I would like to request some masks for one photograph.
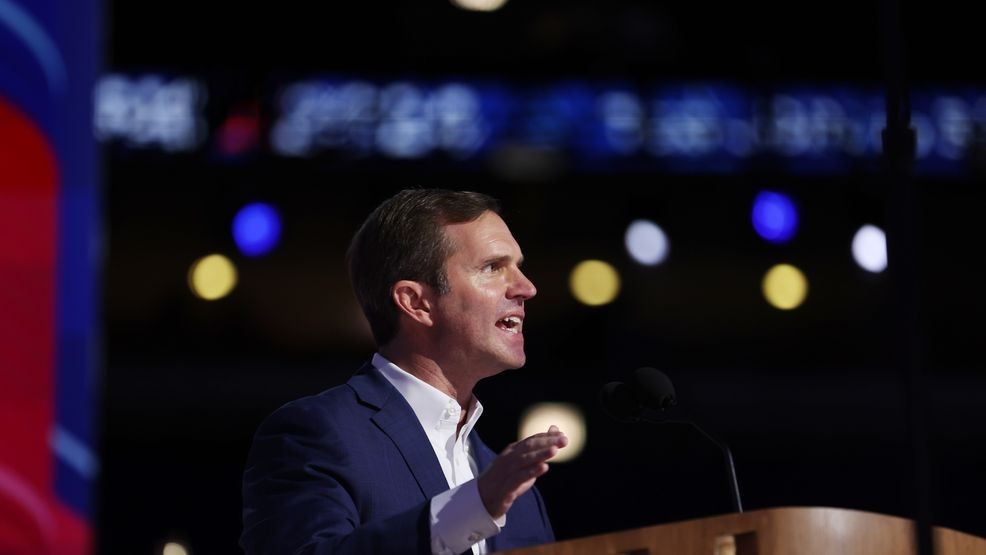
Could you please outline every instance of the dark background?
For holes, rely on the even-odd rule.
[[[101,553],[154,553],[168,540],[184,540],[193,553],[235,553],[240,527],[240,478],[251,435],[262,418],[284,402],[343,382],[374,350],[350,291],[341,259],[349,238],[372,207],[401,187],[417,186],[480,190],[502,199],[505,217],[528,258],[524,269],[540,289],[526,320],[528,366],[482,383],[477,393],[487,408],[478,430],[495,450],[514,440],[521,412],[537,401],[566,401],[582,406],[587,419],[588,447],[577,461],[556,465],[540,482],[559,539],[730,512],[724,473],[716,448],[688,429],[618,424],[603,416],[596,400],[600,386],[644,365],[663,368],[677,385],[680,415],[693,417],[732,446],[746,509],[796,505],[846,507],[912,517],[915,503],[903,354],[916,353],[926,381],[917,405],[928,425],[932,520],[938,524],[986,536],[979,503],[986,495],[986,379],[981,354],[986,302],[982,237],[983,179],[973,173],[917,179],[918,199],[910,224],[919,238],[904,251],[918,260],[919,302],[902,306],[888,273],[870,275],[856,267],[847,250],[853,233],[862,223],[888,224],[889,202],[899,187],[880,173],[851,171],[837,175],[791,175],[769,165],[738,175],[696,175],[630,171],[587,174],[565,169],[536,180],[519,182],[445,160],[340,162],[327,158],[283,159],[264,151],[230,163],[201,150],[183,155],[106,149],[105,377],[99,541]],[[181,1],[163,3],[109,2],[105,64],[109,71],[191,73],[206,79],[223,105],[255,102],[276,76],[336,73],[433,78],[454,75],[533,84],[565,79],[638,81],[713,80],[754,87],[793,83],[881,86],[883,78],[879,3],[682,3],[513,0],[495,14],[468,13],[444,2],[281,3],[258,5]],[[906,48],[891,50],[916,86],[986,85],[976,51],[976,17],[956,1],[904,6]],[[190,295],[184,277],[190,262],[211,251],[235,252],[228,224],[241,204],[255,199],[277,204],[285,223],[282,245],[264,259],[237,258],[241,283],[229,298],[207,304]],[[751,199],[763,187],[785,190],[796,199],[802,223],[794,242],[780,246],[764,243],[748,224]],[[595,309],[577,304],[568,293],[568,270],[584,258],[606,258],[622,272],[623,290],[615,303]],[[769,307],[758,292],[764,270],[781,260],[798,264],[812,283],[805,305],[787,313]],[[636,266],[622,248],[623,230],[636,217],[658,220],[671,237],[671,258],[656,269]],[[902,338],[899,311],[919,315],[918,340]]]

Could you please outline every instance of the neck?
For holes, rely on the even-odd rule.
[[[456,372],[439,362],[436,358],[418,350],[409,348],[396,338],[385,346],[379,349],[380,354],[408,373],[455,399],[461,407],[463,418],[467,415],[476,381],[471,380],[462,373]],[[464,420],[459,423],[460,429]]]

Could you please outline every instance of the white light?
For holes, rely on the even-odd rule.
[[[285,88],[279,98],[280,115],[272,127],[270,139],[275,152],[288,156],[308,156],[324,150],[342,150],[358,156],[366,156],[376,152],[392,158],[413,159],[428,156],[440,148],[456,158],[469,158],[482,147],[489,133],[489,125],[484,121],[482,99],[478,90],[462,83],[446,83],[434,89],[403,81],[390,83],[380,87],[367,82],[355,80],[340,82],[299,82]]]
[[[637,152],[643,143],[645,118],[643,105],[638,97],[632,93],[620,91],[612,91],[603,94],[598,103],[608,144],[616,151],[621,154],[628,155]]]
[[[667,95],[653,102],[651,112],[651,126],[648,147],[653,154],[660,157],[677,156],[693,158],[707,156],[724,147],[725,136],[722,104],[714,91],[703,87],[681,91],[680,99]]]
[[[479,11],[490,12],[501,8],[505,4],[507,0],[452,0],[453,4],[463,9],[474,11]]]
[[[580,410],[573,405],[562,403],[542,403],[531,406],[522,417],[519,433],[519,440],[535,434],[546,432],[552,424],[556,426],[569,438],[569,444],[554,457],[550,462],[563,462],[571,460],[581,454],[586,442],[586,429],[585,420]]]
[[[169,542],[163,547],[162,555],[188,555],[187,549],[182,545],[178,543],[174,542]]]
[[[286,156],[302,156],[308,153],[311,147],[311,142],[307,133],[298,126],[294,126],[282,120],[275,123],[271,132],[271,144],[274,150],[279,153]]]
[[[650,266],[657,265],[664,261],[668,255],[669,249],[667,237],[663,230],[655,223],[645,220],[635,220],[629,225],[625,234],[625,245],[632,258],[639,263]]]
[[[974,127],[971,118],[971,110],[965,100],[952,96],[944,96],[936,99],[933,105],[936,125],[940,134],[937,146],[938,153],[945,158],[953,160],[961,159],[966,156],[969,144],[973,138]]]
[[[886,269],[888,262],[887,256],[886,237],[884,231],[873,225],[868,224],[861,227],[856,233],[852,242],[852,253],[857,264],[865,270],[874,273],[879,273]]]
[[[168,79],[153,74],[132,78],[111,74],[100,78],[94,90],[94,131],[97,139],[104,141],[122,139],[130,146],[139,148],[156,147],[169,151],[179,151],[190,150],[198,146],[205,137],[205,123],[203,109],[207,95],[206,87],[192,78],[180,78]]]
[[[396,82],[381,90],[379,107],[381,114],[381,119],[375,135],[377,148],[388,157],[407,159],[420,158],[427,155],[435,146],[435,134],[429,112],[426,93],[419,86],[406,82]]]
[[[465,158],[475,153],[481,146],[487,134],[481,111],[481,101],[477,91],[467,85],[452,83],[433,91],[430,99],[434,120],[433,124],[436,129],[436,139],[439,145],[458,158]]]

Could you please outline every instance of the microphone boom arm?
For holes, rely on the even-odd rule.
[[[679,424],[686,423],[690,425],[715,444],[721,449],[726,464],[727,476],[730,486],[730,490],[734,512],[743,513],[741,498],[736,475],[734,461],[730,448],[723,442],[708,433],[696,423],[690,420],[684,421],[673,420],[669,422]]]
[[[728,446],[722,441],[708,433],[701,426],[689,419],[668,419],[664,410],[677,404],[674,388],[667,376],[658,370],[646,367],[637,369],[634,376],[634,389],[622,382],[611,382],[605,385],[600,393],[600,400],[604,411],[618,421],[628,423],[637,422],[681,424],[688,424],[717,446],[722,453],[726,467],[733,510],[738,513],[743,513],[742,503],[732,453]]]
[[[734,512],[743,513],[741,497],[737,480],[734,461],[732,453],[727,444],[707,432],[695,422],[691,420],[684,420],[656,418],[652,416],[643,414],[646,411],[641,411],[635,415],[637,420],[655,424],[676,424],[681,425],[685,424],[689,425],[717,446],[721,451],[725,462],[728,482],[729,482],[732,505]],[[662,413],[652,410],[648,410],[647,413],[660,415]]]

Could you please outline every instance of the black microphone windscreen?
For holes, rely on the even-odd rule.
[[[610,382],[604,386],[600,392],[600,400],[604,411],[611,417],[620,422],[633,422],[637,420],[637,413],[639,408],[639,404],[632,394],[627,386],[622,382]]]
[[[659,370],[649,367],[641,367],[634,372],[634,386],[641,403],[649,407],[661,410],[676,405],[675,389],[668,376]]]

